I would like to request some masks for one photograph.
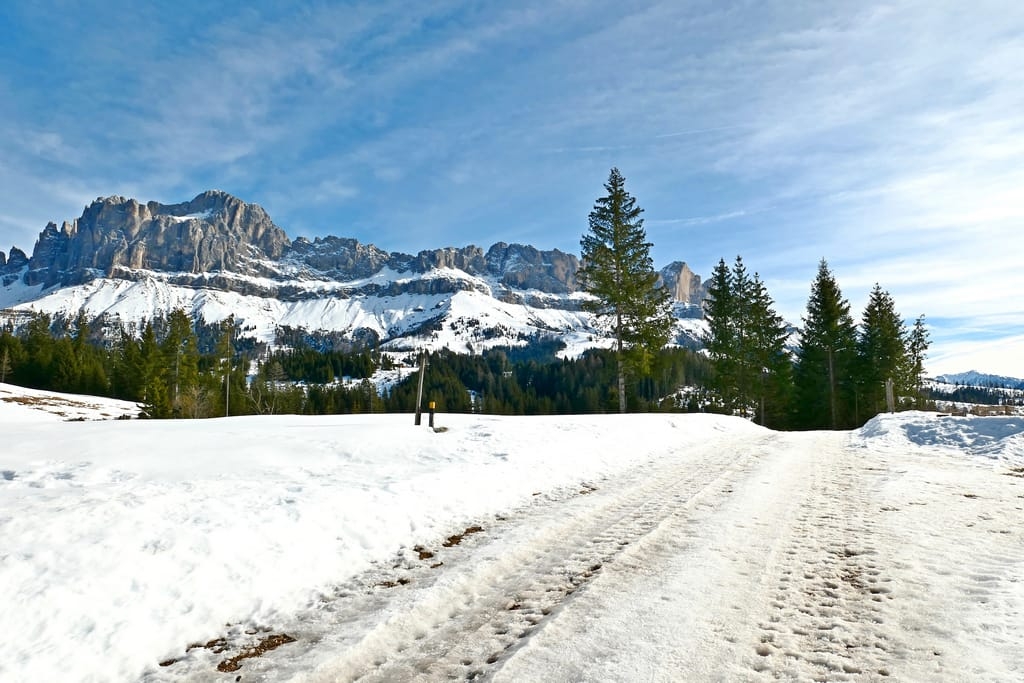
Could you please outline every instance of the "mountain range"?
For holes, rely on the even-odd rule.
[[[975,371],[975,369],[967,372],[944,374],[935,377],[935,382],[951,385],[978,387],[1024,390],[1024,379]]]
[[[76,220],[48,224],[41,232],[30,257],[18,247],[0,255],[0,315],[16,322],[33,311],[71,317],[81,313],[110,322],[137,323],[181,307],[198,320],[214,323],[233,314],[242,334],[273,344],[284,328],[331,334],[337,338],[374,343],[392,351],[445,347],[467,352],[555,337],[565,344],[567,356],[611,342],[606,330],[580,304],[587,296],[577,283],[578,259],[574,254],[519,244],[495,243],[485,250],[479,246],[445,247],[412,254],[388,251],[344,237],[290,238],[260,206],[213,189],[180,204],[145,203],[118,196],[97,198]],[[659,270],[662,284],[670,290],[677,319],[674,342],[697,347],[703,327],[701,304],[707,292],[704,282],[684,262],[676,261]]]

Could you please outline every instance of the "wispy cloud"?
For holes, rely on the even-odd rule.
[[[658,219],[647,222],[650,224],[665,225],[692,226],[699,226],[717,223],[747,216],[752,213],[746,210],[737,210],[709,216],[701,216],[681,218]]]

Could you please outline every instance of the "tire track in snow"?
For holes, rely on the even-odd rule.
[[[668,515],[650,532],[628,548],[559,619],[512,657],[495,676],[496,681],[534,680],[540,670],[551,680],[622,680],[622,672],[630,672],[630,680],[657,681],[701,680],[757,680],[765,659],[755,651],[762,645],[760,626],[771,624],[771,594],[785,563],[797,520],[806,507],[808,492],[822,464],[820,455],[834,435],[778,435],[749,441],[742,446],[752,457],[728,476],[726,483],[679,514]]]
[[[253,662],[243,680],[280,680],[282,671],[315,670],[295,675],[292,680],[312,681],[477,680],[489,678],[506,660],[571,604],[574,596],[628,548],[671,518],[680,524],[696,508],[730,494],[733,480],[756,466],[759,452],[778,435],[761,433],[755,437],[742,437],[655,460],[599,487],[585,487],[571,500],[538,502],[492,523],[480,521],[486,532],[467,537],[460,545],[428,559],[445,563],[433,570],[426,562],[401,564],[386,582],[397,587],[381,591],[379,575],[369,587],[341,590],[340,600],[326,602],[320,614],[280,628],[297,638],[301,646],[290,645]]]

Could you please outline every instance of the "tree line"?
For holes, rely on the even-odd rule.
[[[764,283],[756,272],[751,275],[739,255],[731,267],[721,258],[712,275],[704,308],[708,329],[704,342],[713,372],[700,400],[706,409],[749,416],[761,424],[781,429],[838,429],[858,426],[885,408],[922,406],[923,360],[929,343],[922,315],[909,331],[896,311],[892,296],[876,284],[858,326],[854,326],[849,307],[824,259],[820,262],[795,350],[790,348],[791,331],[777,311]],[[593,297],[584,306],[604,321],[615,341],[616,375],[619,411],[627,411],[626,376],[649,376],[649,359],[669,338],[673,323],[666,291],[654,270],[639,205],[625,189],[625,181],[617,168],[612,168],[605,186],[606,194],[597,200],[589,216],[589,230],[582,236],[579,281]]]
[[[297,348],[260,352],[238,337],[238,326],[231,317],[215,326],[219,333],[210,337],[203,322],[193,323],[184,310],[176,309],[163,318],[143,324],[139,330],[119,326],[107,343],[80,314],[71,326],[44,314],[35,314],[16,333],[10,324],[0,332],[0,380],[39,389],[113,397],[141,403],[145,418],[194,418],[250,414],[320,414],[382,412],[411,412],[415,410],[415,382],[399,382],[381,392],[369,379],[379,370],[394,370],[408,378],[416,375],[414,366],[398,369],[388,355],[366,348],[349,350],[315,349],[296,339]],[[436,402],[439,411],[530,415],[611,412],[617,409],[615,352],[596,348],[575,359],[558,359],[555,354],[564,345],[553,339],[539,339],[529,346],[491,349],[480,355],[463,355],[445,349],[431,354],[424,379],[425,399]],[[705,383],[712,372],[706,358],[690,350],[666,347],[649,358],[649,373],[629,377],[627,407],[631,412],[678,409],[674,394],[680,385]]]
[[[722,258],[713,272],[705,305],[708,328],[705,343],[714,369],[712,407],[720,411],[750,415],[761,424],[777,428],[816,429],[843,429],[856,427],[886,409],[924,408],[923,365],[930,338],[922,316],[908,329],[895,307],[893,297],[877,283],[872,290],[858,326],[854,324],[849,305],[824,258],[819,264],[795,347],[789,348],[791,331],[774,309],[774,303],[757,273],[750,275],[740,256],[730,268]]]

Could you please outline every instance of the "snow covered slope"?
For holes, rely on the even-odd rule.
[[[980,372],[972,370],[967,372],[947,374],[940,375],[934,378],[936,382],[952,385],[957,385],[992,388],[1024,389],[1024,379]]]
[[[81,310],[91,318],[105,315],[108,321],[141,322],[158,314],[180,307],[196,318],[215,323],[233,314],[244,335],[271,343],[282,326],[307,330],[337,332],[347,336],[373,337],[386,349],[448,348],[461,352],[477,352],[495,346],[516,346],[538,337],[558,337],[567,344],[567,353],[575,355],[590,347],[608,345],[607,331],[578,307],[585,294],[556,295],[538,291],[518,292],[514,298],[499,282],[452,269],[434,269],[424,273],[379,272],[371,277],[348,281],[303,280],[290,283],[288,298],[245,293],[246,286],[236,291],[175,285],[173,275],[154,272],[135,272],[132,279],[97,278],[86,283],[49,291],[18,281],[0,289],[0,309],[7,308],[9,314],[40,312],[72,318]],[[675,343],[696,346],[705,326],[702,320],[688,316],[685,305],[676,324]],[[281,286],[263,278],[236,275],[232,278],[257,290]],[[392,288],[406,291],[390,294]]]
[[[0,414],[0,422],[43,421],[41,422],[123,419],[138,417],[141,410],[138,404],[124,400],[36,390],[18,386],[0,383],[0,403],[4,406]]]

